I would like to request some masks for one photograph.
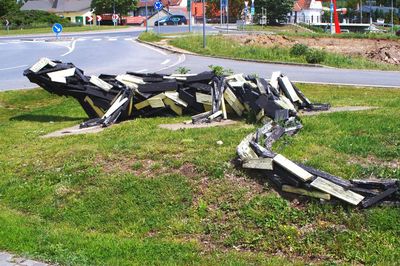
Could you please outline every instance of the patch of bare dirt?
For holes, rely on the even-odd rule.
[[[311,37],[309,38],[305,37],[289,36],[289,37],[277,35],[253,34],[246,34],[244,35],[227,37],[235,41],[237,41],[244,45],[259,45],[269,47],[277,46],[286,47],[290,47],[297,43],[304,44],[311,48],[319,49],[323,49],[329,52],[352,56],[360,56],[379,62],[397,65],[400,65],[400,46],[398,41],[390,40],[364,39],[346,39],[323,37]]]
[[[370,155],[366,157],[368,158],[357,157],[353,157],[347,162],[350,164],[356,164],[360,165],[365,168],[372,166],[380,167],[384,167],[392,169],[400,169],[400,159],[396,159],[389,161],[385,161],[374,156]]]

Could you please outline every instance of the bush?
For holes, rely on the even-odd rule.
[[[0,18],[0,20],[8,19],[11,24],[11,28],[29,28],[46,27],[50,26],[55,23],[59,23],[65,26],[70,26],[75,25],[68,20],[51,13],[43,11],[30,10],[28,11],[18,11],[10,13]]]
[[[296,44],[294,45],[293,45],[290,51],[290,54],[294,56],[302,56],[306,54],[309,48],[307,48],[309,47],[303,44]]]
[[[311,64],[318,64],[324,61],[326,57],[326,52],[321,50],[315,49],[308,49],[308,50],[305,57],[306,61]]]

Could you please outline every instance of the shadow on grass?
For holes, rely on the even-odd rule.
[[[49,121],[57,122],[76,121],[81,121],[86,119],[88,118],[78,117],[59,116],[49,115],[39,115],[27,114],[23,114],[25,115],[21,115],[15,116],[10,118],[11,121],[26,121],[45,122],[51,122]]]

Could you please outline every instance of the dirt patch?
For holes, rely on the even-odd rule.
[[[174,131],[182,129],[202,128],[206,128],[219,126],[223,126],[232,125],[238,123],[238,121],[235,121],[227,119],[228,120],[223,120],[219,122],[204,123],[198,124],[189,123],[185,124],[186,123],[165,124],[160,124],[159,127],[166,129],[172,130]]]
[[[239,42],[244,45],[259,45],[267,47],[277,46],[291,48],[294,44],[298,43],[306,45],[311,48],[319,49],[323,49],[329,52],[352,56],[359,56],[379,62],[397,65],[400,65],[400,46],[398,41],[390,40],[364,39],[346,39],[323,37],[311,37],[309,38],[305,37],[289,36],[289,37],[277,35],[252,34],[239,35],[241,36],[229,37],[234,41]]]
[[[307,112],[301,111],[300,114],[302,116],[312,116],[327,113],[343,112],[358,111],[362,111],[376,109],[379,107],[358,106],[344,106],[342,107],[332,107],[328,110],[324,111],[313,111]]]
[[[367,158],[355,157],[350,158],[348,162],[350,164],[357,164],[365,168],[367,168],[371,166],[380,167],[384,167],[392,169],[400,169],[400,159],[396,159],[389,161],[385,161],[374,156],[368,154]]]

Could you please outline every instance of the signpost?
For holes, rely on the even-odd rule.
[[[192,13],[191,4],[191,0],[187,0],[187,10],[189,13],[189,32],[193,31],[192,30]]]
[[[57,40],[58,38],[60,33],[62,32],[63,28],[61,24],[57,23],[55,23],[54,25],[53,23],[52,30],[56,35]]]
[[[98,21],[98,24],[100,27],[101,23],[102,17],[99,15],[96,16],[96,21]]]
[[[87,22],[89,22],[90,26],[92,26],[93,18],[94,17],[90,16],[87,18]]]
[[[159,18],[160,20],[159,16],[159,12],[163,7],[163,5],[161,1],[156,1],[154,4],[154,9],[157,10],[157,22],[158,20],[157,26],[158,34],[160,34],[160,27]]]
[[[116,26],[119,18],[119,15],[114,13],[112,16],[112,20],[115,27]]]
[[[145,13],[146,21],[145,19],[146,27],[146,32],[148,32],[148,0],[139,0],[143,3],[145,3]]]
[[[254,0],[251,0],[251,11],[252,21],[254,16],[255,15],[255,11]]]

